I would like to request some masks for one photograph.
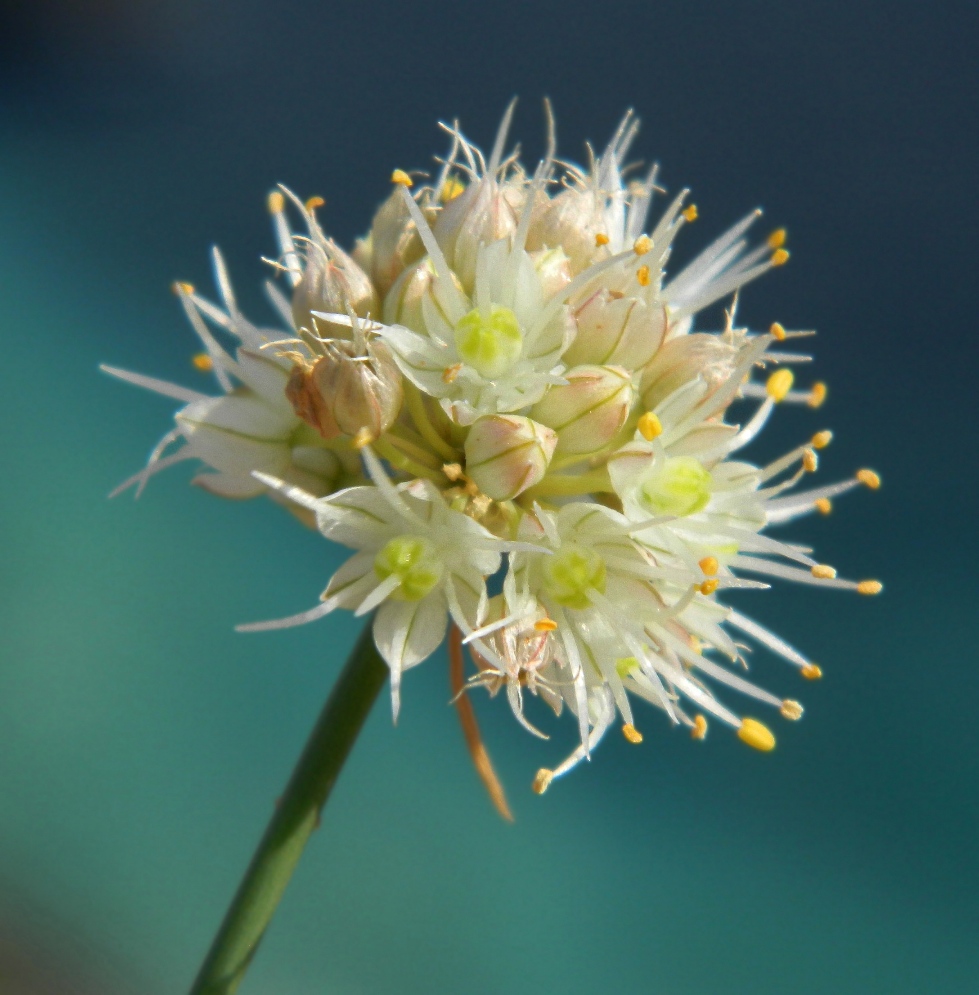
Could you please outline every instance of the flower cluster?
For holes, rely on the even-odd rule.
[[[757,749],[771,750],[775,737],[765,725],[721,701],[714,689],[730,689],[795,721],[803,708],[746,680],[748,644],[766,646],[811,680],[822,675],[819,666],[757,622],[722,602],[730,589],[767,589],[771,577],[876,595],[879,582],[843,580],[801,546],[765,534],[766,528],[814,511],[829,513],[832,498],[860,484],[878,488],[878,475],[863,469],[848,481],[797,491],[832,436],[824,430],[774,462],[759,467],[738,458],[780,403],[822,404],[824,385],[795,390],[792,367],[809,359],[792,345],[809,332],[739,328],[735,318],[739,288],[788,259],[783,229],[754,242],[748,233],[761,212],[753,211],[676,273],[667,273],[673,243],[698,214],[683,190],[650,222],[657,170],[629,180],[624,162],[638,125],[628,114],[603,152],[582,168],[556,160],[552,130],[547,155],[531,175],[507,149],[510,107],[488,159],[454,127],[440,173],[425,184],[399,169],[367,235],[348,254],[325,234],[316,215],[322,199],[301,200],[283,187],[268,198],[279,246],[267,292],[283,327],[257,328],[240,313],[219,253],[214,255],[220,306],[181,283],[175,289],[203,347],[194,364],[213,373],[222,392],[214,396],[106,366],[106,372],[184,403],[145,468],[122,486],[143,485],[156,471],[184,459],[206,466],[193,481],[224,498],[268,495],[354,554],[331,578],[316,607],[290,618],[240,627],[251,630],[300,625],[342,608],[373,617],[374,639],[389,668],[396,715],[403,672],[432,656],[452,625],[456,643],[469,647],[475,672],[458,692],[504,689],[515,716],[532,734],[544,735],[523,712],[527,693],[576,716],[581,744],[561,765],[537,772],[537,792],[588,755],[616,720],[629,742],[641,742],[633,707],[640,698],[702,740],[712,717]],[[723,329],[694,331],[697,312],[730,298]]]

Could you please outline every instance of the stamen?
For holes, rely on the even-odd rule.
[[[796,721],[802,717],[803,711],[803,707],[798,701],[787,699],[782,702],[780,710],[780,714],[785,718],[789,720]]]
[[[768,728],[761,723],[751,718],[744,718],[738,731],[739,738],[745,743],[753,748],[764,752],[771,751],[775,746],[775,737]]]
[[[809,397],[807,401],[808,406],[814,409],[819,408],[825,401],[827,393],[827,388],[824,382],[816,382],[811,388]]]
[[[535,622],[533,628],[539,632],[550,632],[556,630],[558,626],[557,622],[550,618],[544,618]]]
[[[393,183],[409,188],[413,186],[413,181],[409,175],[404,171],[400,169],[395,169],[392,173],[390,180]]]
[[[699,217],[697,205],[695,204],[691,204],[681,212],[682,217],[689,223],[691,223]]]
[[[644,265],[638,269],[636,274],[639,285],[645,287],[649,285],[651,281],[650,274],[650,270],[648,266]]]
[[[312,212],[318,208],[324,206],[326,202],[324,198],[318,195],[310,197],[306,200],[305,205],[307,211]]]
[[[879,475],[875,472],[869,469],[860,469],[856,475],[856,479],[861,483],[873,490],[879,489],[881,482]]]
[[[772,266],[775,267],[783,265],[787,262],[790,256],[789,252],[783,248],[778,248],[773,254],[770,261]]]
[[[835,579],[837,575],[837,571],[831,566],[824,564],[817,564],[811,568],[811,572],[812,576],[818,579]]]
[[[699,585],[699,590],[701,594],[708,596],[716,591],[720,583],[717,578],[710,578]]]
[[[283,194],[279,191],[273,191],[269,194],[267,203],[269,212],[274,215],[282,213],[285,209],[285,199]]]
[[[769,332],[776,341],[784,341],[786,338],[786,332],[784,327],[778,322],[774,322],[770,327]]]
[[[832,509],[832,504],[829,498],[823,497],[818,499],[814,503],[815,508],[822,514],[825,515],[829,515]]]
[[[698,565],[707,577],[716,575],[719,569],[719,563],[715,556],[707,556],[698,561]]]
[[[635,745],[641,744],[643,741],[643,737],[635,727],[632,724],[628,723],[622,726],[622,732],[627,741]]]
[[[806,471],[812,473],[816,471],[818,467],[818,460],[815,452],[809,448],[803,451],[802,464]]]
[[[707,721],[704,716],[698,714],[694,719],[693,727],[691,730],[691,737],[696,740],[704,740],[706,736],[708,725]]]
[[[205,352],[195,354],[192,358],[192,365],[198,370],[205,373],[212,371],[214,366],[212,357]]]
[[[594,240],[596,248],[601,247],[608,244],[610,240],[608,235],[603,233],[597,233]]]
[[[454,382],[462,368],[463,364],[462,363],[458,363],[444,369],[442,376],[442,380],[447,384]]]
[[[451,178],[443,183],[441,188],[440,197],[443,203],[447,203],[454,199],[465,191],[465,185],[457,179]]]
[[[195,289],[192,284],[185,282],[178,282],[180,281],[172,283],[172,289],[174,293],[178,295],[181,293],[189,295],[193,294]]]
[[[790,369],[782,368],[772,373],[766,383],[766,391],[771,398],[777,403],[785,399],[794,381],[794,375]]]
[[[783,227],[772,232],[767,239],[768,246],[773,250],[778,250],[785,244],[787,236],[787,231]]]
[[[832,432],[828,430],[824,430],[814,434],[811,440],[811,445],[816,449],[822,449],[829,445],[832,439]]]
[[[810,663],[802,667],[800,672],[803,678],[810,680],[818,680],[822,678],[823,674],[822,668],[818,664]]]
[[[859,594],[871,596],[879,594],[883,587],[882,583],[876,580],[865,580],[857,583],[857,590]]]
[[[663,430],[662,424],[657,415],[652,412],[647,412],[638,419],[637,428],[645,440],[650,441],[662,434]]]
[[[653,246],[652,240],[646,235],[642,235],[634,242],[633,250],[637,256],[641,256],[650,252]]]
[[[552,770],[545,768],[540,768],[536,774],[532,783],[532,790],[539,795],[543,795],[549,786],[554,775]]]

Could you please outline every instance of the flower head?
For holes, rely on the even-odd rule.
[[[450,150],[433,182],[420,185],[401,169],[365,237],[349,255],[327,237],[316,214],[320,198],[303,202],[282,187],[268,201],[280,252],[270,262],[288,293],[268,285],[284,328],[264,330],[242,318],[219,257],[215,258],[222,308],[183,287],[178,293],[222,389],[216,397],[108,367],[108,372],[182,402],[176,421],[133,484],[180,460],[196,459],[211,468],[195,480],[223,497],[268,494],[353,554],[330,579],[318,605],[298,615],[240,628],[273,629],[313,621],[341,608],[373,617],[373,636],[391,671],[395,715],[403,672],[433,655],[451,625],[452,682],[458,698],[481,688],[505,695],[517,720],[534,735],[547,736],[528,714],[532,697],[576,716],[581,743],[561,764],[537,772],[538,792],[587,757],[616,720],[631,743],[642,742],[640,701],[702,740],[711,718],[760,751],[776,744],[769,726],[726,699],[733,693],[792,721],[803,715],[799,702],[764,689],[745,676],[751,646],[765,647],[813,680],[822,669],[787,641],[723,601],[729,589],[764,591],[774,579],[876,595],[879,582],[845,580],[807,548],[768,534],[769,528],[811,512],[829,513],[833,498],[859,485],[877,489],[880,477],[867,469],[840,483],[797,490],[832,437],[826,429],[765,466],[740,457],[781,403],[822,404],[825,385],[796,388],[793,367],[810,358],[791,346],[810,332],[736,325],[738,294],[747,283],[789,259],[782,228],[753,245],[748,234],[761,212],[751,212],[675,274],[669,268],[674,242],[698,215],[682,190],[651,220],[658,171],[628,180],[627,156],[639,123],[627,114],[604,150],[583,167],[559,163],[550,116],[547,153],[531,173],[507,149],[511,104],[487,158],[452,125]],[[480,772],[502,812],[509,811],[479,740],[472,709],[459,708]],[[699,311],[731,297],[723,328],[694,329]],[[465,681],[460,645],[468,646],[476,671]],[[294,232],[289,215],[301,217],[303,234]]]

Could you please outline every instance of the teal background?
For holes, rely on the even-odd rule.
[[[186,990],[292,764],[357,631],[348,615],[286,633],[235,635],[234,623],[292,613],[312,604],[341,555],[267,502],[225,503],[189,487],[184,466],[157,477],[141,500],[105,498],[169,427],[173,404],[98,375],[99,360],[209,389],[188,362],[197,345],[166,285],[179,277],[210,293],[207,246],[221,244],[247,312],[265,318],[259,256],[274,251],[263,199],[276,180],[327,199],[323,219],[344,244],[365,229],[393,168],[425,168],[446,145],[434,122],[456,116],[484,148],[511,93],[524,97],[515,128],[531,160],[541,149],[540,97],[554,99],[562,154],[579,160],[585,138],[602,145],[628,105],[645,121],[635,154],[660,160],[668,189],[691,185],[702,216],[683,242],[691,252],[756,204],[790,230],[791,263],[744,293],[743,318],[819,329],[814,374],[831,386],[824,409],[784,411],[752,455],[761,460],[829,425],[837,438],[823,456],[824,481],[873,465],[885,487],[840,499],[831,518],[806,519],[792,530],[848,576],[883,578],[887,590],[876,600],[784,586],[749,600],[747,610],[820,660],[827,677],[812,685],[761,652],[753,668],[759,682],[808,706],[769,756],[747,750],[717,725],[701,745],[641,712],[642,746],[611,733],[590,763],[539,798],[528,790],[535,769],[563,757],[575,734],[566,718],[542,744],[520,730],[502,701],[475,700],[485,737],[509,789],[517,824],[497,820],[468,762],[449,696],[442,653],[408,676],[397,728],[384,701],[373,713],[242,993],[516,992],[959,993],[977,990],[977,851],[975,423],[976,7],[963,4],[617,4],[614,10],[551,3],[412,11],[382,5],[45,3],[3,11],[0,123],[0,424],[3,428],[0,714],[0,993],[171,993]]]

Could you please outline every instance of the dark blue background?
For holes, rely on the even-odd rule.
[[[701,216],[679,252],[691,251],[757,204],[790,231],[791,263],[744,294],[744,318],[819,329],[814,373],[831,387],[822,411],[784,411],[755,454],[761,459],[828,425],[837,437],[822,459],[827,481],[871,464],[885,479],[878,495],[861,491],[793,530],[848,576],[881,576],[886,592],[877,600],[785,587],[751,601],[752,613],[815,655],[827,678],[801,687],[790,669],[759,654],[758,681],[808,705],[772,755],[753,754],[719,730],[700,746],[646,714],[641,748],[612,735],[590,764],[539,800],[527,790],[534,770],[559,758],[575,734],[567,720],[546,745],[521,732],[501,702],[476,701],[486,737],[510,788],[517,825],[498,822],[468,765],[449,699],[442,656],[407,677],[398,729],[383,706],[375,712],[242,992],[683,992],[775,993],[968,992],[975,986],[977,900],[976,604],[975,267],[979,8],[971,3],[555,3],[475,5],[45,2],[4,7],[0,27],[0,295],[4,349],[0,734],[0,968],[16,992],[71,991],[63,978],[40,988],[38,960],[82,991],[179,992],[188,985],[302,741],[357,630],[348,617],[284,634],[235,636],[233,623],[293,612],[312,603],[340,556],[267,503],[226,504],[189,488],[182,469],[157,479],[138,504],[104,494],[137,466],[168,425],[172,405],[96,375],[99,359],[208,389],[188,363],[195,344],[166,285],[176,277],[209,289],[208,245],[222,245],[245,307],[266,319],[259,255],[274,251],[263,200],[275,181],[326,198],[325,224],[345,244],[364,230],[394,168],[426,167],[446,147],[435,121],[459,116],[468,135],[487,146],[508,98],[522,95],[515,128],[531,161],[542,149],[541,97],[553,99],[562,154],[580,160],[585,139],[602,144],[627,106],[644,119],[636,155],[659,160],[669,190],[691,185]]]

